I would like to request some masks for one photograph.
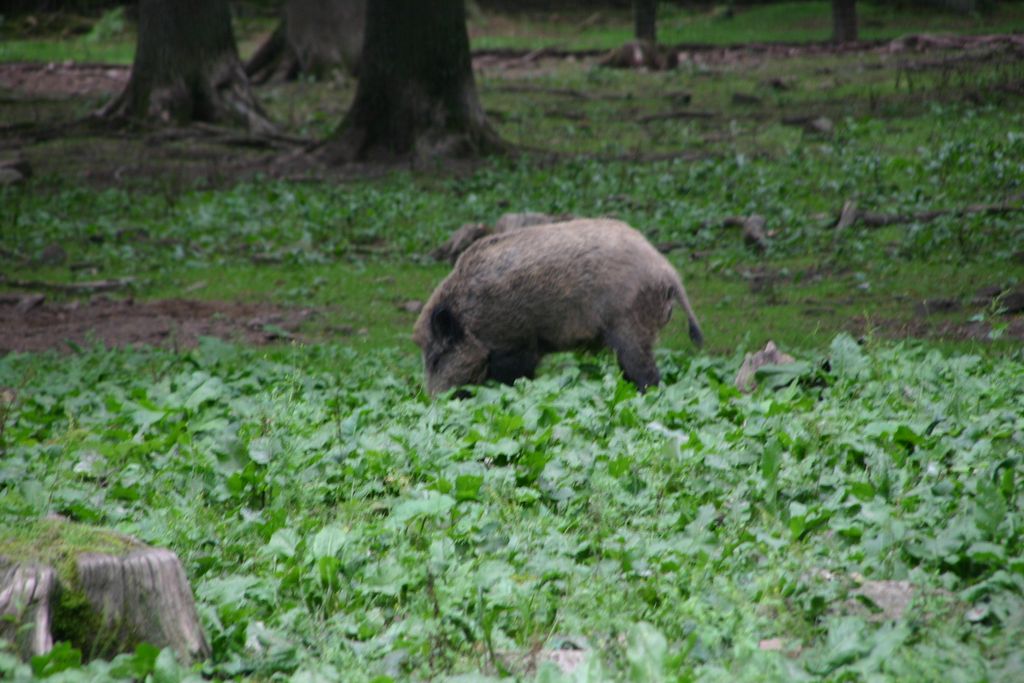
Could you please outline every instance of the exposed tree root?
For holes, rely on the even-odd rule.
[[[272,134],[277,130],[255,98],[240,63],[233,57],[226,57],[216,63],[204,79],[189,82],[184,76],[178,76],[161,83],[149,83],[147,79],[133,77],[126,89],[97,112],[97,118],[125,122],[147,120],[165,124],[174,122],[184,124],[194,121],[239,125],[256,134]]]

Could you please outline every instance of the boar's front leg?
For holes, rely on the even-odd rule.
[[[604,341],[615,353],[619,364],[625,378],[635,384],[642,394],[649,386],[657,385],[660,380],[660,374],[657,368],[653,352],[653,339],[641,338],[636,329],[611,328],[604,335]]]
[[[536,350],[526,349],[491,351],[488,360],[488,372],[487,377],[506,384],[511,384],[520,377],[533,378],[535,370],[540,360],[540,355]]]

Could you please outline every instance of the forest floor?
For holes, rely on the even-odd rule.
[[[134,42],[130,26],[116,9],[97,19],[23,16],[0,23],[0,164],[0,225],[0,538],[47,514],[114,529],[180,555],[213,655],[190,671],[147,646],[104,663],[65,646],[23,665],[0,640],[0,679],[23,680],[57,670],[62,680],[152,679],[400,681],[885,681],[1024,680],[1024,354],[1024,4],[1000,2],[991,15],[897,12],[894,3],[861,3],[864,42],[856,47],[827,46],[829,2],[817,1],[722,7],[662,5],[661,36],[679,59],[676,69],[610,68],[599,63],[630,38],[624,12],[471,17],[478,94],[494,128],[522,154],[454,165],[324,168],[308,152],[338,125],[355,92],[349,77],[269,83],[255,89],[280,134],[259,136],[217,126],[110,128],[89,118],[126,80]],[[522,211],[621,218],[645,233],[681,273],[706,339],[695,351],[677,314],[656,349],[662,384],[641,394],[621,376],[611,354],[553,353],[531,381],[472,387],[459,400],[425,395],[421,354],[409,337],[421,304],[451,267],[431,254],[458,227]],[[751,394],[734,385],[745,355],[773,340],[797,362],[761,369]],[[274,23],[235,2],[240,50],[248,55]]]
[[[1005,190],[978,185],[907,188],[899,166],[936,141],[969,110],[979,134],[995,140],[1020,126],[1011,113],[1024,88],[1024,39],[1014,34],[952,35],[913,34],[849,47],[816,43],[692,45],[673,48],[681,64],[673,70],[615,69],[599,66],[608,53],[600,50],[494,48],[476,52],[474,62],[484,107],[503,137],[524,148],[525,159],[511,162],[527,187],[531,176],[593,163],[612,173],[659,175],[666,164],[717,166],[753,162],[779,181],[770,204],[720,187],[715,207],[689,194],[690,216],[666,216],[660,187],[644,189],[627,179],[594,201],[558,202],[506,193],[462,216],[449,208],[428,216],[402,216],[404,246],[395,245],[395,226],[372,225],[362,244],[349,244],[347,255],[410,272],[443,237],[466,219],[492,221],[503,211],[561,209],[576,215],[618,214],[642,225],[660,215],[648,232],[689,261],[682,271],[699,271],[695,296],[714,327],[739,318],[771,320],[776,331],[748,330],[755,339],[771,336],[792,340],[824,339],[837,329],[889,338],[922,338],[995,347],[1021,338],[1022,323],[999,303],[1024,280],[1021,247],[985,240],[1004,252],[995,268],[978,244],[974,258],[952,259],[949,239],[962,244],[967,232],[1003,232],[1021,221],[1021,186],[1016,167],[999,176]],[[132,226],[117,225],[113,237],[81,242],[81,229],[68,224],[46,241],[9,223],[13,240],[3,255],[12,274],[27,276],[48,264],[41,252],[57,243],[69,249],[66,260],[47,274],[59,281],[130,274],[98,268],[94,252],[110,242],[151,251],[161,274],[132,272],[136,306],[162,291],[172,297],[196,282],[211,283],[198,296],[224,302],[229,288],[247,304],[276,310],[293,304],[277,291],[222,286],[222,278],[156,255],[162,245],[185,245],[170,237],[182,200],[247,184],[350,183],[361,192],[385,192],[392,169],[359,165],[335,169],[320,165],[308,151],[335,127],[354,94],[354,82],[341,75],[324,82],[273,83],[259,88],[259,96],[280,126],[281,136],[257,136],[216,126],[112,129],[88,117],[127,82],[127,65],[66,62],[0,62],[0,156],[27,160],[36,175],[26,191],[12,189],[3,220],[16,222],[27,207],[47,205],[52,216],[76,211],[73,186],[127,193],[159,203],[140,239],[130,237]],[[763,255],[736,240],[696,243],[691,233],[716,229],[731,216],[766,213],[773,247]],[[833,183],[846,189],[807,196],[805,174],[785,162],[795,152],[805,157],[804,171],[829,174],[839,171],[851,152],[876,169],[866,185],[837,177]],[[365,341],[379,343],[381,323],[369,314],[381,306],[343,295],[351,314],[328,313],[318,330],[370,329]],[[891,224],[845,232],[860,244],[851,252],[833,229],[848,200],[859,200],[861,212],[890,213]],[[268,253],[241,255],[251,270],[233,277],[250,281],[267,268],[281,268],[295,247],[279,244]],[[425,299],[428,289],[416,290],[401,276],[386,283],[385,306]],[[399,193],[444,193],[429,168],[412,168]],[[499,168],[486,162],[447,168],[449,183],[468,183]],[[95,324],[87,298],[67,321]],[[712,348],[730,352],[744,335],[727,332]],[[413,317],[400,312],[386,338],[395,339]],[[26,322],[48,310],[39,306],[15,319]],[[969,207],[987,203],[1000,209],[975,215]],[[95,207],[110,221],[122,209]],[[106,303],[100,302],[95,318],[104,320]],[[698,194],[710,177],[690,184]],[[308,322],[305,330],[317,337],[317,323]],[[669,331],[669,347],[683,338]]]

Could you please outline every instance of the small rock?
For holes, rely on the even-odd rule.
[[[0,387],[0,406],[4,406],[4,407],[12,405],[15,401],[17,397],[17,391],[12,387]]]
[[[777,91],[785,91],[791,88],[790,84],[784,79],[780,77],[773,77],[765,81],[765,84],[769,87]]]
[[[583,650],[542,650],[538,655],[538,660],[545,661],[549,661],[555,664],[563,675],[570,675],[584,664],[588,656],[588,652]]]
[[[838,233],[845,230],[851,226],[856,222],[858,215],[858,204],[856,200],[852,199],[845,201],[840,212],[840,215],[834,230]]]
[[[20,314],[24,314],[33,309],[43,304],[45,300],[45,295],[41,294],[27,294],[23,296],[15,307],[16,312]]]
[[[32,176],[32,170],[31,166],[27,160],[18,158],[8,159],[0,160],[0,177],[7,171],[7,177],[9,181],[0,180],[0,185],[16,182],[20,182]]]
[[[38,262],[44,265],[57,266],[66,262],[67,258],[67,254],[63,247],[56,243],[51,243],[42,249],[38,258]]]
[[[743,225],[743,238],[745,243],[763,252],[768,247],[768,240],[765,229],[766,220],[762,215],[754,214],[745,219]]]
[[[771,638],[769,639],[762,639],[759,643],[759,649],[763,651],[782,651],[784,647],[784,642],[779,638]]]
[[[794,358],[778,349],[773,341],[769,341],[763,350],[750,354],[746,354],[744,361],[735,378],[735,385],[740,392],[749,393],[756,389],[757,384],[754,378],[758,368],[767,365],[782,365],[795,362]]]
[[[915,307],[915,313],[919,316],[925,316],[940,313],[945,313],[955,311],[961,308],[959,301],[952,299],[929,299],[921,302]]]
[[[399,304],[398,307],[403,311],[414,314],[419,313],[423,306],[423,302],[418,300],[409,300]]]
[[[749,106],[757,105],[761,104],[761,98],[750,94],[737,92],[732,94],[732,103],[736,105]]]
[[[877,607],[880,611],[865,616],[870,621],[889,621],[901,619],[914,594],[914,586],[908,581],[898,581],[888,580],[872,581],[868,580],[863,582],[852,594],[865,599]],[[864,611],[864,607],[857,599],[849,600],[847,606],[852,612]]]
[[[829,118],[822,115],[811,120],[807,125],[808,131],[830,136],[834,131],[835,127],[833,121]]]

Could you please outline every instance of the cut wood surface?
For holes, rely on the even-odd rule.
[[[18,564],[9,562],[0,556],[0,638],[13,642],[18,651],[28,656],[43,654],[49,651],[53,646],[51,615],[51,601],[56,592],[57,582],[56,572],[50,567],[34,563]],[[27,629],[21,627],[31,624]]]
[[[90,602],[104,617],[104,628],[120,632],[121,642],[134,638],[164,647],[169,645],[182,657],[202,659],[210,654],[199,624],[192,594],[180,562],[175,554],[166,549],[150,548],[122,557],[93,553],[83,553],[77,557],[77,568],[82,590]]]

